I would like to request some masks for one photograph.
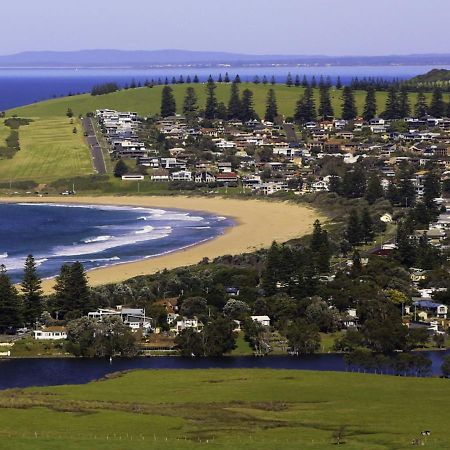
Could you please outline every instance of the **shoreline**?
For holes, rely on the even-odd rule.
[[[287,202],[278,202],[253,199],[245,200],[227,199],[220,197],[209,198],[201,197],[175,196],[166,197],[162,196],[81,196],[68,198],[54,197],[7,197],[0,197],[0,203],[51,203],[168,208],[216,214],[233,220],[234,225],[226,229],[224,233],[214,238],[162,255],[131,262],[126,262],[89,270],[87,273],[90,286],[96,286],[123,281],[140,275],[149,275],[158,271],[197,264],[205,257],[211,259],[228,254],[232,255],[249,252],[270,246],[273,241],[284,242],[290,239],[301,237],[312,231],[312,225],[316,219],[325,219],[322,214],[310,207]],[[52,292],[55,278],[43,280],[43,288],[46,293]]]

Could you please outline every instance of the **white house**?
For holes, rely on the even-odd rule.
[[[259,316],[251,316],[251,319],[256,322],[266,327],[270,327],[270,318],[266,315],[263,315]]]
[[[191,171],[181,170],[182,171],[174,172],[171,175],[171,179],[174,181],[192,181],[192,173]]]
[[[195,317],[191,319],[187,318],[182,318],[181,320],[177,320],[176,322],[175,331],[177,334],[181,332],[186,329],[194,329],[195,331],[199,331],[202,329],[203,325],[202,323],[198,321],[197,317]]]
[[[62,340],[67,339],[67,332],[65,327],[59,326],[54,326],[50,327],[47,327],[40,330],[34,330],[34,338],[37,340]]]

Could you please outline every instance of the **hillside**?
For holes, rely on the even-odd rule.
[[[447,430],[450,417],[448,410],[450,381],[443,379],[429,379],[343,373],[298,371],[292,370],[210,369],[206,370],[155,370],[137,371],[103,381],[80,385],[5,391],[0,393],[0,431],[3,450],[31,449],[37,450],[144,449],[154,448],[172,450],[206,448],[262,450],[282,449],[334,449],[339,435],[345,449],[383,450],[411,448],[411,441],[417,440],[430,449],[450,448],[450,440]],[[430,437],[420,436],[423,430],[431,430]]]
[[[23,107],[18,108],[8,111],[8,115],[16,114],[22,117],[49,117],[64,116],[69,106],[77,115],[103,108],[107,108],[125,111],[135,111],[142,115],[157,115],[160,109],[161,93],[163,86],[156,86],[152,88],[143,88],[124,90],[101,96],[84,95],[54,99]],[[282,115],[289,116],[294,115],[295,106],[304,89],[300,87],[288,87],[284,85],[273,85],[276,94],[279,111]],[[267,93],[271,86],[262,84],[242,83],[241,91],[247,88],[253,91],[255,107],[258,114],[262,116],[264,113]],[[176,100],[178,112],[181,113],[183,100],[188,84],[177,84],[172,86]],[[342,101],[342,91],[332,88],[331,97],[336,116],[340,116]],[[230,85],[218,83],[216,92],[218,100],[228,103],[230,92]],[[192,84],[197,94],[200,107],[204,106],[206,98],[205,88],[204,84]],[[355,91],[355,99],[359,113],[362,114],[366,93],[365,91]],[[377,100],[378,112],[383,112],[386,100],[387,92],[377,92]],[[319,102],[319,91],[315,88],[315,98],[317,106]],[[411,103],[415,104],[416,94],[410,94]]]
[[[444,69],[433,69],[425,74],[421,75],[415,77],[410,80],[411,83],[428,83],[445,82],[450,81],[450,70]]]

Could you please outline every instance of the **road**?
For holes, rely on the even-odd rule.
[[[107,172],[106,165],[104,160],[103,153],[95,133],[93,124],[91,118],[83,118],[82,123],[84,131],[87,135],[86,139],[89,145],[92,157],[94,169],[99,174],[106,174]]]

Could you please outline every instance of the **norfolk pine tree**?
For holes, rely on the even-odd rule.
[[[23,312],[24,320],[26,325],[32,325],[39,321],[43,310],[43,292],[41,286],[41,280],[37,273],[36,263],[33,256],[29,255],[26,260],[25,264],[23,280],[22,279],[21,287],[23,303]]]

